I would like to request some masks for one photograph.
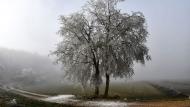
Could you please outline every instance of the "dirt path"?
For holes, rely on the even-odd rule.
[[[30,98],[40,100],[44,100],[42,99],[47,98],[51,96],[39,94],[26,91],[18,89],[13,88],[9,90],[10,92],[21,95],[22,96],[24,96]]]

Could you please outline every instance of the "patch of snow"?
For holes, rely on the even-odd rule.
[[[86,102],[81,105],[86,106],[88,105],[89,106],[105,107],[127,107],[128,106],[126,102],[114,101],[88,101]]]
[[[48,101],[55,100],[59,100],[62,99],[63,100],[72,99],[76,97],[73,95],[57,95],[59,96],[55,96],[46,98],[46,100],[50,100]]]
[[[77,98],[73,95],[57,95],[59,96],[55,96],[49,97],[44,99],[44,101],[54,102],[59,103],[71,103],[79,101],[80,100],[76,100],[73,98]]]
[[[91,106],[96,107],[128,107],[128,104],[126,102],[116,101],[111,101],[99,100],[95,101],[97,100],[91,101],[83,101],[74,99],[77,98],[73,95],[57,95],[59,96],[55,96],[49,97],[44,99],[44,101],[53,102],[59,103],[72,104],[76,104],[76,106],[82,106],[87,107]]]
[[[17,104],[16,99],[13,99],[9,101],[9,104],[13,105]]]

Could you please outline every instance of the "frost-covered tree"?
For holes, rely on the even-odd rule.
[[[102,77],[106,77],[105,97],[107,97],[109,88],[110,76],[116,78],[127,78],[131,77],[134,73],[133,68],[134,61],[144,64],[145,60],[149,60],[148,49],[145,44],[148,33],[146,27],[145,18],[141,12],[135,12],[131,14],[123,13],[117,8],[117,4],[124,0],[90,0],[84,8],[82,12],[75,13],[67,17],[61,16],[61,25],[60,33],[63,38],[62,42],[59,43],[57,49],[54,53],[58,57],[58,61],[63,63],[66,72],[66,76],[72,79],[75,79],[80,82],[84,85],[89,81],[95,86],[95,95],[98,95],[99,91],[99,86],[102,81]]]
[[[134,61],[140,62],[144,64],[146,59],[148,60],[151,58],[148,54],[148,49],[145,44],[148,33],[146,27],[145,19],[142,13],[140,12],[135,12],[131,14],[126,13],[122,13],[118,8],[117,10],[117,4],[122,1],[125,1],[123,0],[91,0],[88,4],[86,8],[86,9],[91,16],[93,16],[102,32],[100,37],[101,39],[101,45],[100,49],[101,53],[101,60],[99,64],[100,68],[100,71],[105,73],[104,74],[106,79],[106,86],[104,94],[106,98],[108,95],[110,76],[123,78],[127,78],[132,76],[134,74],[133,69],[133,65]]]
[[[96,24],[95,20],[91,16],[87,15],[84,14],[86,13],[79,12],[66,17],[65,16],[61,16],[61,25],[62,25],[59,32],[60,34],[63,38],[63,40],[58,44],[57,49],[54,53],[57,57],[57,61],[62,63],[64,65],[64,69],[66,73],[65,76],[69,77],[69,79],[75,80],[79,82],[84,86],[86,85],[89,80],[95,87],[95,95],[97,96],[99,93],[99,85],[101,84],[102,80],[100,74],[99,65],[100,61],[99,54],[100,49],[98,48],[99,44],[98,45],[100,31]]]

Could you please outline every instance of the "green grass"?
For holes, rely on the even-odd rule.
[[[134,82],[130,83],[121,83],[113,84],[110,88],[110,95],[118,95],[123,98],[126,97],[126,98],[135,99],[147,99],[158,98],[165,97],[165,94],[160,91],[157,89],[153,87],[145,82]]]
[[[116,96],[122,99],[124,98],[136,100],[137,99],[152,99],[163,98],[165,97],[165,93],[162,92],[149,84],[145,82],[130,82],[124,83],[125,82],[121,83],[114,83],[110,84],[110,86],[109,95],[113,97]],[[85,96],[83,95],[89,96],[93,96],[94,91],[93,86],[88,86],[84,93],[80,85],[72,85],[67,84],[67,85],[60,86],[62,85],[56,85],[40,87],[31,88],[31,86],[25,89],[33,92],[46,94],[50,95],[67,94],[73,94],[79,96]],[[103,95],[105,86],[102,85],[100,88],[100,94]]]

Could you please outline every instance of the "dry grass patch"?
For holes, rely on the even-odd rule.
[[[186,100],[182,101],[163,101],[149,102],[142,102],[130,105],[129,107],[190,107],[190,100]]]

